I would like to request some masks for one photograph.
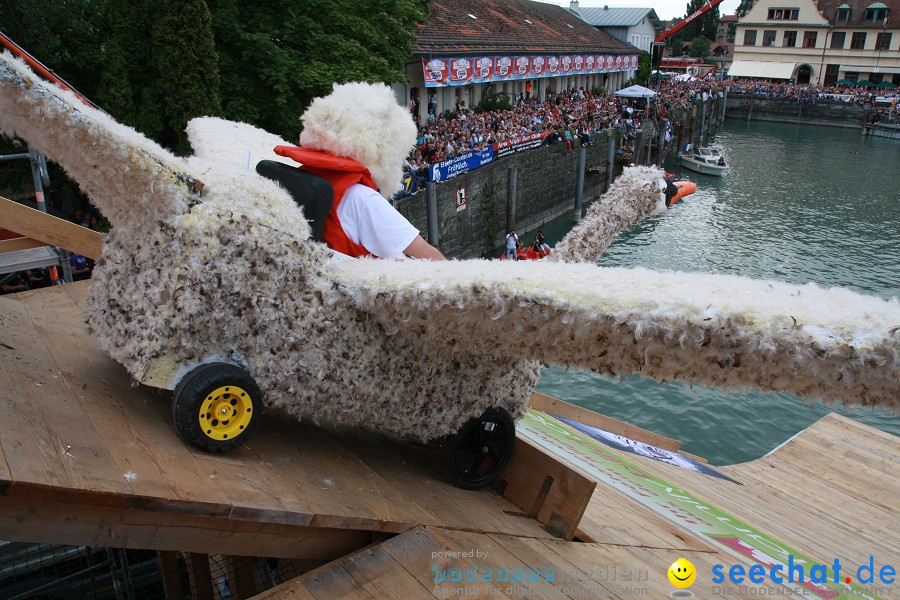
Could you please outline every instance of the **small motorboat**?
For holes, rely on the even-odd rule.
[[[677,158],[677,162],[685,168],[704,174],[716,176],[721,176],[728,166],[718,147],[699,147],[691,150],[691,144],[686,144],[684,152],[680,153]]]

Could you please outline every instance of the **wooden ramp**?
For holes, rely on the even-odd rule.
[[[646,470],[691,492],[696,497],[775,538],[798,552],[824,563],[831,563],[837,557],[845,569],[854,572],[874,555],[876,564],[900,567],[900,438],[832,412],[768,455],[746,463],[716,469],[737,481],[739,485],[641,457],[634,458]],[[591,500],[580,526],[583,535],[591,539],[608,539],[617,535],[620,527],[609,522],[611,508],[608,496],[601,485]],[[900,587],[895,583],[894,594],[900,594]],[[663,531],[663,522],[654,530]]]
[[[534,423],[519,423],[519,445],[499,491],[468,492],[447,485],[436,450],[357,430],[330,430],[267,414],[254,438],[232,454],[211,457],[180,442],[169,417],[170,394],[134,385],[123,369],[105,355],[85,328],[83,310],[88,282],[0,298],[0,540],[149,549],[195,553],[297,559],[319,567],[265,594],[268,598],[447,597],[466,593],[504,597],[667,597],[673,590],[665,571],[678,558],[688,558],[698,569],[697,598],[759,598],[759,589],[717,589],[710,584],[713,565],[754,564],[715,539],[687,525],[691,517],[676,507],[654,505],[612,469],[621,467],[637,478],[672,490],[819,563],[830,564],[837,558],[852,573],[874,555],[876,565],[900,565],[900,440],[835,414],[824,418],[764,459],[718,469],[738,484],[615,450],[597,450],[609,467],[599,475],[534,442]],[[678,442],[536,395],[533,406],[674,451]],[[478,567],[498,571],[554,569],[555,581],[464,581],[473,558]]]
[[[674,589],[666,575],[669,566],[681,557],[690,560],[699,570],[708,572],[716,562],[722,562],[723,557],[713,552],[676,550],[531,538],[498,534],[480,534],[421,527],[395,537],[376,546],[317,569],[257,596],[257,600],[291,599],[302,600],[401,598],[405,600],[459,597],[496,598],[607,598],[618,600],[633,598],[666,599]],[[749,598],[754,596],[735,590],[727,595],[715,593],[696,595],[700,598]]]
[[[468,492],[447,484],[440,452],[360,430],[335,431],[302,424],[269,412],[252,440],[231,454],[214,456],[197,451],[180,441],[170,421],[170,394],[134,385],[124,369],[106,356],[86,329],[83,313],[88,282],[0,297],[0,482],[0,540],[325,560],[330,560],[390,535],[421,525],[540,538],[572,534],[595,484],[573,475],[565,479],[568,497],[551,489],[536,503],[545,474],[533,481],[508,481],[506,496],[519,499],[518,506],[493,491]],[[532,473],[540,453],[522,443],[509,468]],[[547,469],[560,467],[543,456]],[[519,469],[524,459],[529,469]]]
[[[773,556],[777,548],[785,548],[798,560],[807,560],[807,579],[811,564],[832,565],[836,558],[842,564],[841,581],[848,574],[857,586],[835,594],[834,590],[784,587],[768,580],[759,585],[712,582],[713,565],[722,565],[725,574],[732,565],[742,565],[746,572],[753,564],[765,564],[765,556],[754,559],[717,542],[716,536],[698,536],[682,523],[693,516],[672,505],[668,513],[626,494],[627,486],[607,482],[599,484],[576,531],[577,539],[587,542],[531,538],[527,536],[449,531],[433,527],[417,528],[346,558],[330,563],[259,596],[266,599],[501,597],[505,598],[668,597],[675,590],[666,576],[666,567],[681,557],[693,562],[699,577],[690,589],[697,598],[757,598],[766,596],[808,598],[888,598],[900,592],[898,584],[858,586],[855,582],[857,570],[873,557],[875,569],[900,562],[900,532],[896,526],[900,504],[900,439],[833,413],[824,418],[767,456],[745,464],[715,468],[734,482],[687,470],[633,454],[611,451],[613,463],[625,464],[640,477],[672,484],[676,495],[689,494],[706,511],[713,507],[722,514],[755,537],[758,531],[778,544],[765,547]],[[553,412],[615,429],[622,425],[540,397],[535,403]],[[670,447],[672,442],[633,428],[628,434]],[[511,579],[518,568],[518,581]]]

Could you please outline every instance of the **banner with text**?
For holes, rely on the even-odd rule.
[[[546,131],[542,132],[535,132],[493,144],[494,158],[498,159],[521,151],[539,147],[549,132]]]
[[[428,177],[430,181],[439,182],[447,180],[455,176],[468,171],[476,169],[489,163],[494,159],[494,150],[491,145],[480,151],[466,153],[457,157],[433,164],[428,167]]]
[[[424,78],[426,87],[460,86],[475,83],[528,79],[566,75],[608,73],[634,70],[638,69],[638,55],[588,55],[578,54],[574,55],[515,56],[447,57],[423,59]]]

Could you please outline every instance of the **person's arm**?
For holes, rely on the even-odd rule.
[[[419,235],[417,235],[410,245],[405,248],[403,252],[409,257],[433,260],[446,260],[442,253],[427,242]]]

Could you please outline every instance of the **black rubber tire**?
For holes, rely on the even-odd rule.
[[[172,418],[179,435],[183,440],[200,449],[209,452],[228,452],[243,444],[251,435],[261,420],[263,409],[262,392],[252,377],[244,369],[228,363],[209,363],[196,368],[186,375],[175,389],[172,404]],[[249,422],[238,435],[226,440],[216,440],[206,435],[198,420],[198,415],[206,397],[217,388],[230,385],[238,386],[246,391],[250,398],[252,410]]]
[[[445,463],[448,479],[453,485],[464,489],[475,490],[488,486],[507,465],[512,455],[515,441],[515,424],[509,413],[503,408],[492,408],[487,410],[479,417],[471,419],[455,434],[448,439],[445,454]]]

